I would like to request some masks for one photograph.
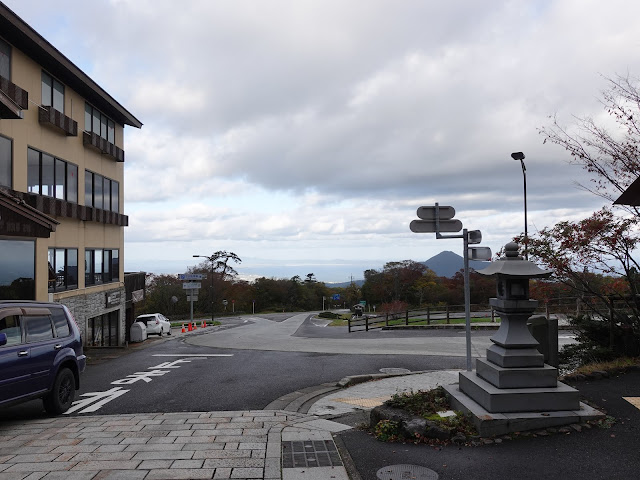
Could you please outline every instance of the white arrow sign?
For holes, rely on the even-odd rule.
[[[425,220],[436,220],[436,206],[422,206],[417,209],[417,214],[418,218]],[[452,219],[455,214],[455,209],[451,206],[438,206],[438,215],[441,220],[445,220]]]
[[[492,250],[488,247],[468,247],[468,259],[473,260],[482,261],[491,260],[492,254]]]
[[[415,233],[436,233],[436,222],[433,220],[413,220],[410,224],[411,231]],[[462,224],[460,220],[455,219],[451,220],[439,220],[439,232],[458,232],[462,230]]]
[[[184,282],[183,285],[183,289],[200,289],[201,287],[201,282]]]
[[[185,274],[178,274],[178,279],[181,280],[193,281],[194,280],[201,280],[207,277],[203,274],[195,274],[187,273]]]

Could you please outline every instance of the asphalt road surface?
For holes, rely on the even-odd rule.
[[[88,366],[81,380],[81,389],[75,398],[84,402],[72,408],[68,415],[261,409],[277,398],[302,388],[337,381],[346,376],[377,373],[384,368],[402,368],[415,371],[465,368],[465,330],[446,331],[442,330],[384,332],[380,330],[350,334],[343,327],[326,327],[326,322],[315,320],[307,313],[244,317],[224,320],[224,327],[215,331],[203,330],[197,333],[154,342],[150,346],[100,364]],[[41,416],[45,415],[39,400],[0,410],[0,419]],[[492,331],[473,332],[474,356],[483,355]]]

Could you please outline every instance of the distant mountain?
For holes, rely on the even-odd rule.
[[[464,260],[462,256],[450,251],[443,251],[424,262],[423,263],[430,269],[435,272],[437,276],[452,278],[458,271],[464,268]],[[469,267],[475,270],[479,270],[487,267],[490,262],[486,261],[477,261],[469,260]]]
[[[450,251],[443,251],[422,263],[434,272],[437,276],[451,278],[459,271],[464,268],[464,260],[462,256]],[[476,270],[480,270],[487,267],[491,262],[485,261],[477,261],[469,260],[470,269]],[[351,282],[331,283],[324,282],[328,288],[345,288],[349,286]],[[364,279],[352,281],[360,288],[364,283]]]

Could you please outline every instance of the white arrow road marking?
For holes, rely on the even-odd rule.
[[[154,354],[151,356],[158,357],[230,357],[234,355],[232,354]]]
[[[130,390],[124,390],[120,387],[116,387],[109,390],[101,392],[93,392],[80,395],[87,398],[73,402],[73,406],[64,413],[69,414],[84,408],[85,409],[78,413],[88,413],[96,411],[107,403],[127,393]],[[92,406],[92,402],[96,402]]]

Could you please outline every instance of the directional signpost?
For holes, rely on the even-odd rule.
[[[190,302],[190,321],[193,322],[193,302],[198,300],[198,291],[201,287],[201,282],[199,281],[206,277],[206,275],[200,274],[184,273],[186,274],[178,274],[178,279],[183,281],[183,290],[186,290],[187,297],[187,301]]]
[[[479,230],[468,231],[462,224],[460,220],[454,219],[455,209],[450,206],[441,206],[437,203],[433,206],[423,206],[418,208],[417,215],[419,219],[411,221],[410,226],[411,231],[415,233],[436,233],[436,239],[451,238],[463,238],[464,276],[465,311],[466,329],[466,344],[467,370],[471,372],[471,343],[469,265],[469,258],[476,260],[491,259],[491,250],[487,247],[469,247],[470,244],[477,244],[481,242],[483,236]],[[462,230],[462,235],[442,235],[441,232],[458,232]]]
[[[448,220],[440,220],[437,226],[435,221],[425,220],[413,220],[410,224],[410,228],[414,233],[418,233],[459,232],[462,228],[462,224],[460,220],[454,219],[450,219]]]

